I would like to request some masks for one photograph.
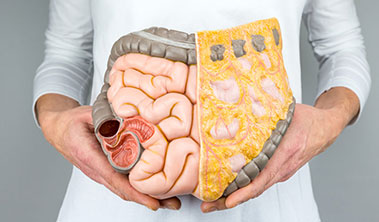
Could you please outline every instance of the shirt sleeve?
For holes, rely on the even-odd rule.
[[[36,102],[43,94],[54,93],[67,96],[77,101],[81,104],[86,104],[92,80],[92,55],[93,31],[89,0],[51,0],[50,2],[48,27],[45,33],[46,38],[45,45],[46,46],[44,59],[42,63],[38,68],[34,79],[33,98],[33,112],[37,125],[39,126],[35,108]]]
[[[309,35],[309,41],[312,46],[315,56],[320,64],[318,78],[317,98],[324,92],[333,87],[342,86],[350,89],[356,94],[360,102],[360,110],[357,118],[352,123],[358,119],[363,109],[369,93],[371,85],[371,80],[369,66],[366,59],[366,52],[358,18],[353,0],[308,0],[303,15],[303,20],[308,31]]]

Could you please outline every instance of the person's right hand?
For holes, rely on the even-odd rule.
[[[95,136],[92,121],[92,107],[88,106],[78,106],[75,101],[67,97],[55,94],[49,94],[41,97],[38,101],[37,106],[39,122],[46,139],[51,144],[68,160],[90,178],[99,183],[105,186],[114,193],[124,200],[133,201],[143,205],[153,210],[160,208],[179,209],[181,205],[180,200],[175,197],[164,200],[158,200],[139,192],[132,187],[129,182],[128,177],[115,171],[111,166],[103,152]],[[67,106],[62,106],[62,102],[68,104]]]

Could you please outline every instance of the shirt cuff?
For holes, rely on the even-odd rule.
[[[36,103],[39,98],[44,95],[51,93],[63,95],[77,101],[81,105],[88,104],[88,93],[90,88],[89,85],[91,81],[89,81],[90,76],[83,78],[83,75],[77,75],[73,75],[73,71],[71,70],[60,67],[53,68],[51,64],[47,66],[43,65],[37,70],[37,74],[34,79],[33,98],[32,109],[34,120],[37,126],[41,128],[38,120],[36,108]]]
[[[318,78],[319,82],[318,86],[316,99],[323,93],[329,90],[334,87],[345,87],[351,90],[356,94],[358,98],[360,103],[360,107],[358,115],[347,125],[352,125],[358,121],[360,117],[365,104],[368,97],[371,85],[370,71],[365,56],[364,50],[346,51],[337,53],[325,60],[322,64],[320,69]]]

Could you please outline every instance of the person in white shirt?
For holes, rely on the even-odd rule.
[[[46,33],[46,45],[45,58],[35,76],[33,109],[36,119],[46,138],[62,155],[74,165],[72,176],[57,221],[80,221],[250,221],[265,222],[286,221],[291,222],[320,221],[319,215],[312,191],[308,161],[328,147],[348,124],[354,123],[359,117],[369,93],[371,81],[362,38],[353,0],[308,0],[286,1],[273,0],[259,1],[228,0],[208,1],[197,0],[187,1],[169,0],[153,1],[131,0],[80,0],[51,0],[49,24]],[[138,192],[131,187],[126,176],[115,172],[107,161],[93,133],[91,107],[84,104],[92,104],[100,90],[112,44],[123,35],[153,26],[159,26],[191,33],[203,30],[222,29],[276,16],[280,23],[283,41],[283,59],[297,104],[293,121],[275,154],[264,170],[251,184],[237,191],[230,196],[211,203],[204,203],[191,196],[182,196],[161,201]],[[299,45],[300,22],[303,18],[309,33],[309,40],[320,64],[317,99],[314,106],[301,105],[301,79]]]

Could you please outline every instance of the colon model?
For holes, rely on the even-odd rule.
[[[277,120],[285,118],[285,112],[292,99],[292,93],[289,88],[283,64],[276,65],[276,62],[281,60],[274,50],[266,50],[269,56],[263,52],[249,52],[252,48],[247,47],[248,55],[238,58],[232,58],[226,52],[223,61],[205,61],[210,58],[206,51],[211,46],[198,44],[197,52],[201,52],[197,59],[198,65],[188,65],[166,59],[131,53],[119,57],[114,64],[109,76],[110,89],[106,93],[114,111],[123,121],[116,134],[111,137],[101,137],[108,153],[115,164],[124,167],[136,160],[137,147],[140,142],[144,150],[140,158],[129,174],[129,179],[132,186],[139,191],[160,199],[186,194],[191,194],[202,200],[210,201],[219,198],[229,183],[233,181],[240,169],[260,152],[264,142],[268,139]]]

